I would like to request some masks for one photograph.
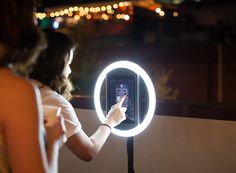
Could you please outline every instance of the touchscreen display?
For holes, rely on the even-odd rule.
[[[127,108],[126,114],[126,118],[125,123],[135,123],[135,92],[135,77],[133,76],[126,76],[124,75],[114,76],[113,75],[109,77],[107,82],[107,98],[108,100],[107,109],[109,112],[110,107],[115,104],[119,101],[120,97],[124,95],[126,95],[126,98],[123,103],[122,106]]]
[[[122,107],[124,107],[128,108],[128,97],[129,93],[128,95],[129,91],[128,93],[129,88],[128,85],[123,84],[120,84],[116,85],[115,91],[116,95],[116,102],[118,102],[123,95],[126,95],[127,96],[124,101],[122,105]]]

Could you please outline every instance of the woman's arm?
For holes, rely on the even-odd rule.
[[[72,152],[78,157],[82,159],[82,160],[89,161],[93,159],[99,152],[102,147],[110,134],[111,130],[108,126],[112,127],[114,127],[124,120],[125,120],[125,110],[122,109],[122,104],[125,98],[124,96],[117,104],[113,106],[109,112],[105,121],[104,124],[107,124],[109,126],[101,125],[94,134],[90,137],[89,137],[85,134],[83,130],[81,130],[74,135],[70,137],[66,143],[66,145],[69,149]]]
[[[49,164],[51,168],[52,171],[53,169],[56,173],[58,169],[58,163],[59,149],[62,143],[62,139],[64,132],[64,127],[62,124],[64,123],[63,119],[64,118],[59,116],[58,118],[57,116],[57,122],[49,126],[45,126],[46,130],[47,137],[46,145],[47,157]]]
[[[68,139],[66,143],[67,148],[79,158],[85,161],[91,161],[98,153],[104,144],[110,134],[110,130],[109,128],[104,126],[100,126],[94,134],[90,137],[88,137],[82,129],[74,135],[69,138]]]

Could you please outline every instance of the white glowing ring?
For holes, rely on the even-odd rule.
[[[123,68],[131,70],[142,78],[148,90],[149,104],[147,113],[142,123],[131,129],[127,130],[121,130],[114,128],[112,129],[112,133],[117,135],[120,136],[127,137],[134,136],[138,134],[144,130],[149,124],[150,123],[155,112],[156,102],[156,96],[154,87],[152,82],[150,78],[146,72],[138,65],[132,62],[128,61],[120,61],[113,63],[108,66],[103,70],[98,78],[95,86],[94,95],[94,99],[95,109],[99,118],[101,122],[105,122],[105,116],[101,107],[100,96],[101,89],[103,82],[106,77],[107,74],[113,70],[120,68]]]

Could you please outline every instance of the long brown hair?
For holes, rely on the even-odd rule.
[[[37,57],[37,54],[46,47],[46,42],[43,36],[35,24],[33,16],[33,11],[35,7],[35,2],[32,0],[4,0],[1,2],[0,9],[1,13],[0,18],[1,23],[0,32],[0,42],[7,50],[5,54],[0,57],[0,67],[5,66],[12,65],[16,71],[22,74],[26,74],[30,67]]]
[[[71,92],[73,88],[71,83],[69,79],[64,77],[62,73],[65,67],[65,64],[69,61],[69,57],[71,50],[73,50],[75,46],[70,38],[66,35],[62,33],[53,31],[48,29],[43,31],[48,41],[48,45],[47,49],[42,52],[33,68],[33,70],[30,75],[30,78],[40,81],[43,84],[49,86],[49,87],[65,97],[67,100],[71,99]]]

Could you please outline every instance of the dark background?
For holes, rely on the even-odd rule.
[[[141,65],[147,72],[155,85],[158,97],[162,99],[201,102],[217,102],[234,103],[236,100],[236,82],[235,78],[236,74],[236,55],[235,51],[236,45],[236,4],[234,1],[212,0],[198,1],[194,0],[183,1],[177,4],[172,1],[164,0],[162,1],[151,1],[156,5],[160,4],[165,12],[165,17],[160,17],[152,10],[152,6],[145,7],[136,4],[137,1],[132,1],[134,5],[132,9],[133,13],[129,21],[124,21],[111,20],[107,21],[91,20],[81,20],[77,24],[71,25],[62,25],[56,30],[64,32],[71,36],[78,45],[78,51],[74,58],[72,80],[76,87],[75,94],[86,95],[93,95],[93,88],[99,73],[106,65],[117,60],[129,60],[134,61]],[[42,12],[55,10],[55,8],[66,8],[76,5],[84,7],[87,6],[100,6],[101,3],[110,4],[120,1],[79,1],[46,0],[41,2],[41,5],[38,11]],[[55,18],[49,18],[46,25],[42,21],[38,21],[42,27],[50,27]],[[178,17],[173,17],[173,12],[178,12]]]

